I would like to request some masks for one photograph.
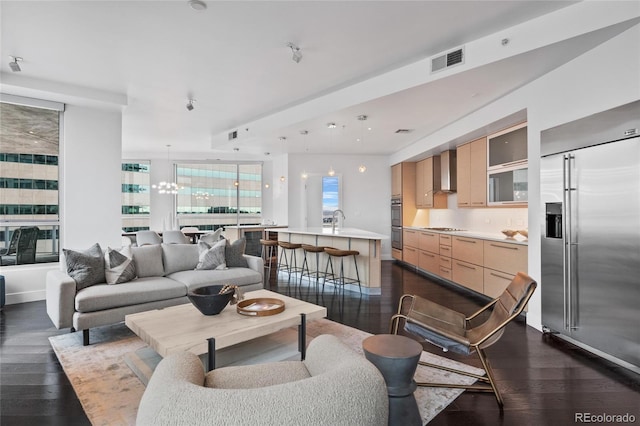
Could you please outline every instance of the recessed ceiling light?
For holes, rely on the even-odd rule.
[[[200,0],[190,0],[188,3],[190,7],[194,10],[201,12],[207,9],[207,4]]]

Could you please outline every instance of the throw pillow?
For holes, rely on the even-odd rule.
[[[246,244],[246,240],[243,236],[243,238],[237,240],[232,243],[229,243],[229,240],[226,240],[225,257],[227,267],[243,267],[248,268],[248,264],[246,260],[243,255],[245,250]]]
[[[118,284],[128,282],[136,278],[136,272],[132,257],[130,246],[125,246],[120,251],[109,248],[108,247],[105,253],[105,275],[107,284]]]
[[[199,262],[195,269],[198,270],[226,269],[225,252],[226,244],[226,240],[221,240],[212,246],[202,241],[198,242],[199,258]]]
[[[101,247],[96,243],[88,249],[83,251],[76,251],[67,249],[63,249],[67,270],[67,274],[76,281],[76,287],[77,291],[92,285],[105,282],[104,259]]]
[[[206,242],[209,246],[212,246],[217,243],[221,239],[221,235],[223,228],[218,228],[214,232],[203,234],[200,238],[199,242],[200,241]]]
[[[159,243],[152,245],[147,245],[139,247],[132,247],[133,258],[136,269],[136,274],[139,278],[164,276],[164,268],[162,256],[162,247]]]

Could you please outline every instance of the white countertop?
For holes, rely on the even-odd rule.
[[[409,226],[402,228],[408,229],[451,235],[463,237],[476,238],[500,242],[525,245],[528,245],[528,239],[519,234],[513,238],[509,238],[500,232],[496,233],[491,232],[471,231],[467,230],[463,231],[442,231],[430,229],[426,229],[422,227],[413,227]]]
[[[377,240],[388,239],[388,236],[368,231],[355,228],[336,228],[335,233],[332,233],[332,228],[324,228],[319,227],[315,228],[287,228],[274,230],[273,232],[279,232],[297,234],[320,235],[348,238],[352,238],[372,240]]]
[[[276,228],[284,228],[288,226],[286,225],[225,225],[224,228],[235,229],[257,229]]]

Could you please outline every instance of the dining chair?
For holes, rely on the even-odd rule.
[[[156,244],[161,244],[162,240],[158,233],[154,231],[148,230],[141,231],[136,231],[136,242],[137,246],[151,245]]]
[[[162,242],[169,244],[190,244],[190,238],[185,235],[182,231],[178,230],[170,230],[168,231],[164,231],[162,235]]]

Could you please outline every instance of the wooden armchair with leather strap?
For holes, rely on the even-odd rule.
[[[397,314],[393,315],[390,322],[391,334],[397,334],[401,322],[404,330],[413,336],[442,348],[445,352],[450,351],[464,355],[477,354],[486,372],[486,377],[472,374],[458,370],[427,363],[420,361],[422,365],[472,377],[478,380],[482,384],[466,385],[443,383],[432,383],[418,382],[417,386],[460,388],[478,391],[494,392],[499,406],[503,407],[503,401],[497,386],[484,349],[497,342],[504,332],[505,326],[522,313],[537,285],[536,281],[524,273],[519,272],[501,295],[470,316],[455,311],[418,296],[405,295],[401,297]],[[473,320],[489,309],[491,313],[485,321],[475,326],[470,325]],[[410,298],[410,303],[404,302]]]

